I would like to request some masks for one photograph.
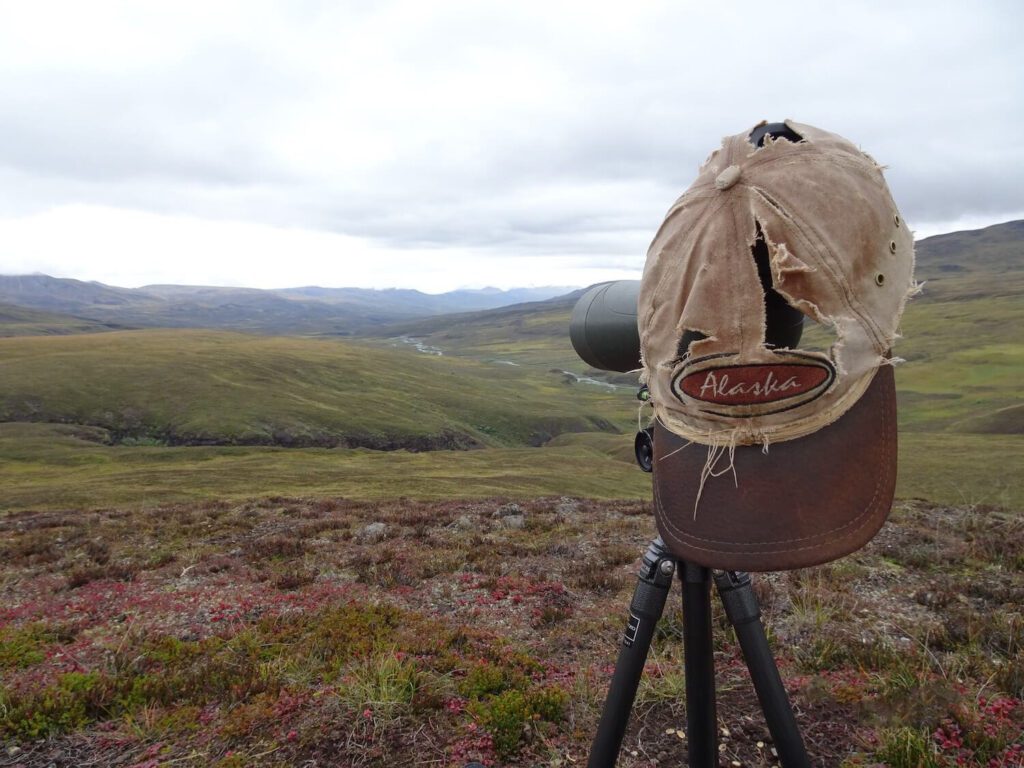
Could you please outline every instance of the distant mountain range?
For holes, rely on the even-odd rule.
[[[463,290],[434,295],[406,289],[327,288],[312,286],[276,290],[178,285],[153,285],[132,289],[42,275],[0,276],[0,336],[61,334],[142,328],[206,328],[280,335],[360,336],[405,335],[450,341],[470,333],[459,325],[471,324],[476,334],[489,327],[495,336],[510,333],[533,337],[556,330],[555,324],[565,321],[579,291],[569,287]],[[1013,221],[976,230],[937,235],[917,242],[917,279],[926,283],[925,291],[914,303],[1018,296],[1024,277],[1024,221]],[[486,347],[483,335],[477,341]]]
[[[54,334],[117,329],[161,327],[196,327],[278,334],[350,335],[378,325],[447,313],[485,310],[551,298],[574,290],[568,287],[460,290],[435,295],[404,289],[325,288],[314,286],[272,290],[241,288],[173,285],[152,285],[134,289],[37,274],[0,277],[0,335],[49,333]]]

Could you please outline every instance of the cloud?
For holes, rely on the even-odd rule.
[[[155,246],[135,249],[130,274],[186,282],[270,280],[271,268],[227,255],[249,247],[228,248],[200,259],[155,259],[170,222],[208,222],[203,238],[222,243],[255,231],[295,238],[290,249],[313,248],[307,232],[360,244],[374,268],[349,273],[374,284],[417,284],[425,262],[453,258],[453,286],[464,269],[516,279],[518,259],[542,257],[560,270],[608,269],[637,268],[661,217],[720,139],[765,119],[793,118],[845,134],[889,167],[888,179],[907,219],[939,230],[960,220],[993,222],[1024,212],[1022,114],[1024,58],[1016,37],[1024,12],[1016,3],[958,4],[862,2],[827,8],[769,8],[760,3],[644,2],[631,7],[590,2],[422,3],[401,0],[381,3],[29,3],[11,6],[0,40],[0,218],[20,232],[37,231],[39,221],[69,221],[67,211],[102,210],[101,221]],[[52,234],[37,242],[0,247],[0,270],[58,262],[75,241]],[[117,277],[130,259],[96,253],[96,269]]]

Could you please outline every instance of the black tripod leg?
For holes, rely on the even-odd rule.
[[[728,618],[734,627],[782,767],[787,768],[810,768],[810,762],[787,695],[766,638],[756,597],[752,591],[750,577],[747,573],[722,571],[713,575]]]
[[[631,602],[629,619],[612,680],[610,684],[598,730],[592,745],[587,768],[612,768],[616,763],[656,625],[662,614],[675,570],[675,564],[666,551],[662,540],[658,537],[649,547],[644,556],[637,585]]]
[[[710,597],[710,571],[703,567],[683,562],[680,575],[683,582],[683,619],[688,751],[688,768],[714,768],[718,762],[717,739],[717,726]]]

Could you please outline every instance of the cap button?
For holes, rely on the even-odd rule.
[[[716,188],[720,190],[726,190],[733,186],[739,179],[741,175],[741,170],[739,166],[735,165],[731,165],[719,174],[715,181]]]

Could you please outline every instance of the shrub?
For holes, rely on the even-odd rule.
[[[1000,669],[997,675],[997,682],[1001,689],[1017,698],[1024,699],[1024,650],[1021,650],[1003,666]]]
[[[71,672],[60,676],[55,683],[34,696],[15,701],[6,696],[0,702],[0,710],[4,711],[3,731],[13,732],[29,738],[37,738],[58,731],[76,728],[91,722],[103,712],[105,702],[108,698],[108,680],[97,673],[85,673]]]
[[[880,734],[881,746],[876,754],[877,758],[891,768],[944,768],[944,761],[938,756],[936,747],[926,731],[920,731],[909,728],[900,728],[884,731]]]
[[[564,690],[554,685],[533,690],[528,695],[528,701],[531,711],[542,719],[551,722],[560,722],[564,717],[569,701],[569,694]]]
[[[410,708],[417,693],[424,686],[424,678],[415,665],[402,655],[394,652],[383,652],[367,658],[354,661],[345,668],[338,694],[339,701],[349,709],[359,711],[368,710],[375,719],[391,720]]]
[[[276,575],[273,580],[273,584],[277,589],[284,590],[293,590],[312,584],[316,579],[319,572],[315,569],[292,568],[281,572]]]
[[[532,713],[529,705],[523,694],[516,690],[509,690],[490,698],[485,702],[474,702],[469,709],[479,720],[492,737],[494,748],[499,757],[506,758],[517,752],[524,728]]]
[[[273,558],[289,558],[304,555],[308,550],[308,545],[300,538],[276,534],[263,537],[247,543],[245,548],[251,559],[258,560]]]
[[[109,563],[105,565],[93,565],[76,567],[67,574],[66,581],[69,589],[76,589],[91,582],[104,580],[119,581],[132,581],[140,570],[135,563],[125,562],[127,563]]]
[[[486,662],[482,662],[471,668],[464,679],[458,685],[459,692],[468,699],[481,699],[487,695],[501,693],[511,686],[510,677],[506,670],[496,665]]]

